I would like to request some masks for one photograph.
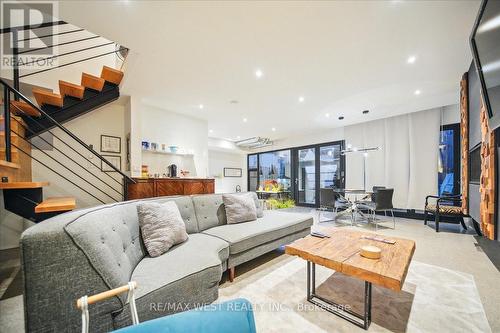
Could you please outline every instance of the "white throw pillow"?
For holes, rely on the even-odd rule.
[[[226,215],[228,224],[240,223],[241,222],[253,221],[257,219],[257,211],[254,199],[251,193],[246,194],[223,194],[222,198],[225,206]]]
[[[175,202],[171,201],[164,203],[142,203],[138,204],[137,209],[142,236],[143,241],[148,252],[151,257],[157,257],[168,251],[172,246],[183,242],[188,239],[188,235],[186,231],[186,227],[178,208]]]

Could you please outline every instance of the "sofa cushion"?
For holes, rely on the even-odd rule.
[[[241,223],[242,222],[253,221],[257,219],[257,212],[254,200],[249,194],[244,195],[226,194],[222,196],[226,213],[227,224]]]
[[[171,201],[165,203],[145,202],[137,205],[137,210],[143,241],[148,252],[151,257],[156,257],[168,251],[172,246],[183,242],[187,240],[188,236],[185,225],[183,221],[176,203]]]
[[[215,226],[224,225],[227,223],[225,210],[221,194],[210,194],[208,195],[198,195],[192,196],[192,200],[198,223],[198,230],[200,231],[208,229]]]
[[[217,237],[226,241],[230,244],[229,249],[230,254],[238,253],[255,247],[268,242],[305,229],[310,227],[313,223],[313,219],[310,215],[277,211],[264,211],[264,216],[254,221],[235,224],[230,224],[214,227],[203,231],[203,233]]]
[[[166,253],[158,257],[145,257],[141,260],[132,273],[131,280],[136,281],[139,285],[135,296],[139,298],[171,283],[193,274],[215,266],[222,266],[222,262],[227,260],[229,254],[228,247],[228,243],[218,238],[203,234],[198,233],[190,235],[187,241],[173,247]]]

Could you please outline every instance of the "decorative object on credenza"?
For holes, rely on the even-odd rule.
[[[242,177],[242,169],[240,168],[224,168],[224,177]]]
[[[141,177],[144,178],[148,178],[149,173],[148,166],[149,165],[142,165],[141,168]]]
[[[179,147],[177,146],[169,146],[170,152],[175,153],[177,153]]]
[[[111,155],[102,155],[103,159],[104,158],[113,165],[116,169],[121,170],[121,156]],[[101,162],[101,171],[106,172],[114,172],[116,171],[107,164],[102,161]]]
[[[161,144],[161,150],[162,152],[166,152],[167,150],[166,144],[162,143],[164,144]]]
[[[120,154],[121,152],[121,137],[112,136],[106,135],[101,135],[101,143],[100,148],[101,152],[114,153]]]
[[[150,148],[151,150],[156,151],[157,151],[159,147],[158,143],[152,142],[151,141]]]
[[[190,172],[191,171],[186,170],[182,170],[182,168],[180,172],[182,176],[182,177],[186,177],[189,176]]]

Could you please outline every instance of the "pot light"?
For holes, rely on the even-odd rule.
[[[419,95],[421,94],[421,91],[419,90],[417,90],[413,93],[418,96]]]
[[[330,116],[329,112],[328,114],[327,112],[325,115],[326,118],[329,118]]]
[[[260,78],[264,75],[263,74],[262,70],[258,69],[255,71],[255,76],[258,78]]]
[[[343,120],[344,118],[344,116],[339,116],[338,118],[339,120]]]
[[[277,128],[273,127],[270,129],[274,132],[277,130],[275,129]]]
[[[242,137],[238,135],[236,138],[237,138],[238,140]]]
[[[306,100],[305,99],[303,96],[300,96],[298,99],[299,102],[302,103]]]
[[[243,118],[243,122],[247,123],[246,122],[249,120],[247,118]]]
[[[416,59],[416,56],[411,56],[407,59],[407,63],[410,64],[411,64],[415,63]]]
[[[365,110],[361,112],[364,114],[368,114],[369,112],[369,110]]]
[[[214,132],[211,128],[209,131],[209,133],[213,133]]]
[[[199,106],[199,109],[203,109],[204,107],[204,105],[203,104],[199,104],[198,108]]]

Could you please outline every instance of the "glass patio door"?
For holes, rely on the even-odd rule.
[[[316,168],[316,147],[306,148],[294,150],[295,154],[295,196],[297,204],[303,206],[315,206],[316,204],[317,175]]]
[[[341,143],[338,143],[319,147],[320,171],[320,180],[319,188],[344,188],[344,175],[342,163],[342,157],[341,153],[342,147]]]

